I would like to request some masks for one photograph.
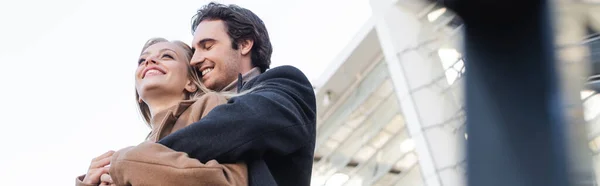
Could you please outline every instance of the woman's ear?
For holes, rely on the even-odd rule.
[[[187,85],[186,83],[185,89],[186,91],[191,93],[196,92],[198,88],[192,81],[188,80]]]
[[[242,55],[246,55],[249,54],[253,46],[254,41],[249,39],[245,40],[239,44],[240,51]]]

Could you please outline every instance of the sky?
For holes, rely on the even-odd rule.
[[[134,91],[134,73],[139,52],[145,41],[153,36],[181,40],[189,44],[192,37],[190,27],[191,18],[197,9],[208,2],[199,0],[163,1],[152,0],[136,1],[108,0],[99,1],[85,0],[20,0],[0,3],[0,60],[3,70],[0,74],[0,123],[3,127],[0,137],[2,148],[0,155],[0,175],[3,185],[72,185],[76,176],[85,174],[91,159],[109,150],[115,150],[140,143],[149,131],[142,119],[135,104]],[[372,14],[368,0],[305,0],[301,1],[273,0],[232,1],[217,1],[237,4],[255,12],[266,23],[274,49],[271,66],[290,65],[298,67],[314,82]]]

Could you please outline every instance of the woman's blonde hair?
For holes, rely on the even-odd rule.
[[[212,92],[202,84],[199,77],[199,73],[196,69],[189,65],[189,61],[190,61],[193,54],[192,49],[188,45],[181,41],[176,40],[172,41],[162,38],[151,38],[144,45],[140,54],[144,52],[147,48],[155,44],[165,42],[170,42],[175,44],[185,50],[185,54],[184,55],[186,63],[188,67],[188,77],[193,83],[197,88],[195,92],[188,92],[185,96],[185,100],[195,99],[206,93]],[[152,116],[149,109],[148,105],[144,102],[140,101],[139,93],[135,89],[136,96],[136,100],[138,103],[139,108],[142,115],[148,126],[151,126],[151,120]]]

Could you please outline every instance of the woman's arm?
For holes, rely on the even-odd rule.
[[[109,173],[115,185],[216,185],[243,186],[248,185],[248,172],[245,163],[229,164],[220,164],[214,160],[209,161],[205,164],[195,159],[189,158],[187,154],[182,152],[177,152],[157,143],[146,142],[137,146],[129,147],[118,151],[114,154],[112,159]]]

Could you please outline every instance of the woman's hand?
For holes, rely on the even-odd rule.
[[[109,186],[114,185],[113,181],[111,177],[108,173],[105,173],[101,175],[100,179],[101,183],[100,186]]]
[[[99,185],[100,181],[101,175],[109,172],[109,167],[105,167],[110,164],[110,161],[114,152],[115,151],[109,151],[93,159],[91,163],[87,173],[82,181],[85,184],[95,185]]]

